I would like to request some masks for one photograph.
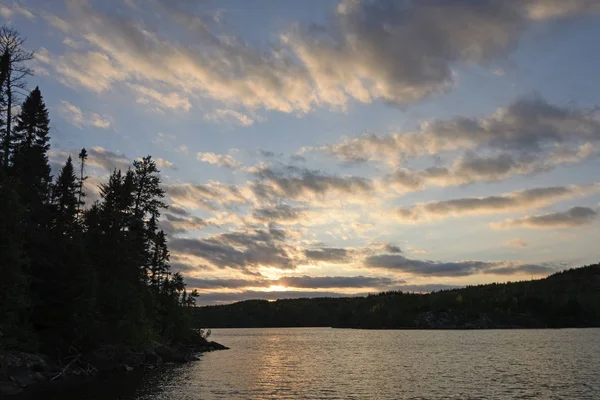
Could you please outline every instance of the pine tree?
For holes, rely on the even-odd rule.
[[[78,201],[77,196],[79,188],[75,174],[74,168],[71,157],[69,156],[64,166],[63,166],[53,187],[53,196],[55,227],[61,230],[63,234],[74,235],[77,225],[77,215]]]
[[[20,113],[17,117],[14,135],[14,159],[12,167],[13,173],[22,183],[21,188],[21,197],[33,210],[49,200],[49,190],[51,179],[51,171],[47,154],[50,147],[49,142],[49,119],[48,112],[39,88],[37,86],[29,95],[24,102]]]

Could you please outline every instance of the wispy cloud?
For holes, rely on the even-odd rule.
[[[7,2],[4,4],[0,4],[0,15],[6,20],[12,20],[16,16],[20,16],[32,21],[36,19],[36,15],[27,8],[21,5],[18,2],[14,1],[11,3]]]
[[[69,17],[60,18],[64,23],[56,24],[56,19],[45,18],[62,31],[74,32],[95,49],[93,53],[70,55],[64,61],[65,66],[57,70],[66,77],[77,76],[75,66],[92,65],[86,57],[102,62],[94,71],[104,78],[104,85],[92,85],[89,79],[79,76],[79,82],[90,89],[98,91],[116,81],[163,83],[175,88],[199,92],[211,99],[252,109],[259,107],[284,112],[306,112],[317,106],[326,105],[336,108],[345,108],[350,99],[367,103],[377,100],[400,104],[413,101],[448,90],[456,82],[452,67],[484,63],[511,51],[518,38],[529,26],[538,21],[597,11],[597,7],[584,0],[572,2],[567,7],[557,2],[512,0],[498,3],[447,2],[439,0],[428,2],[398,3],[389,0],[367,1],[341,0],[330,23],[325,25],[292,26],[280,35],[280,43],[266,50],[254,47],[233,34],[221,35],[218,18],[196,14],[184,4],[173,5],[158,1],[161,11],[174,25],[187,27],[196,45],[191,47],[160,36],[142,19],[132,20],[96,9],[90,2],[68,2]]]
[[[81,110],[80,108],[66,101],[62,101],[58,109],[59,114],[69,122],[74,125],[80,128],[89,127],[94,127],[104,129],[108,129],[112,127],[112,122],[110,118],[101,116],[101,115],[95,112]]]
[[[238,111],[233,110],[229,109],[218,109],[213,112],[209,114],[207,114],[206,119],[216,122],[223,123],[228,123],[240,126],[246,127],[250,126],[254,124],[254,119]]]
[[[212,164],[231,169],[239,169],[244,167],[244,165],[238,161],[234,159],[231,155],[222,154],[218,154],[210,152],[198,152],[196,157],[200,161]]]
[[[494,229],[529,228],[544,229],[569,228],[578,227],[591,224],[598,218],[598,210],[587,207],[573,207],[566,211],[539,215],[530,216],[514,219],[510,219],[497,223],[492,223],[490,226]]]
[[[589,194],[600,190],[600,183],[587,186],[572,185],[567,187],[553,187],[529,189],[496,196],[466,198],[420,203],[410,207],[396,208],[397,217],[403,222],[418,222],[424,220],[440,219],[450,216],[454,216],[512,212],[538,208],[566,199]]]
[[[148,105],[152,110],[159,111],[163,111],[166,109],[188,111],[191,109],[192,105],[187,95],[176,92],[160,92],[151,88],[137,84],[129,84],[128,86],[137,94],[137,103]]]

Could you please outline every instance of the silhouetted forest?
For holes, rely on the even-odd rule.
[[[101,199],[86,208],[84,187],[87,155],[85,148],[77,155],[78,164],[69,157],[56,176],[52,176],[49,160],[50,140],[49,114],[40,89],[26,90],[31,72],[27,65],[34,55],[24,49],[23,40],[16,31],[3,26],[0,31],[0,200],[0,349],[15,349],[53,353],[75,347],[78,351],[116,344],[139,349],[151,343],[172,343],[184,340],[194,332],[191,328],[191,308],[195,302],[196,292],[188,293],[181,275],[171,273],[165,232],[158,229],[157,222],[165,205],[157,166],[150,156],[134,161],[132,167],[126,171],[115,170],[100,188]]]
[[[600,264],[559,272],[544,279],[510,283],[482,285],[425,294],[404,293],[395,291],[360,297],[300,299],[289,299],[270,302],[265,300],[250,300],[228,305],[197,307],[195,311],[197,321],[210,328],[233,327],[340,327],[378,329],[396,328],[446,329],[467,328],[548,328],[600,326]]]

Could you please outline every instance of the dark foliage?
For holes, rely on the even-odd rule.
[[[187,340],[196,332],[191,327],[191,311],[197,292],[187,293],[181,275],[171,273],[166,235],[156,226],[161,210],[165,208],[158,169],[150,156],[134,162],[132,168],[124,172],[115,169],[107,182],[101,186],[101,199],[86,209],[83,205],[86,153],[84,148],[78,155],[80,166],[76,169],[70,156],[56,178],[52,177],[48,157],[50,146],[49,116],[41,91],[37,87],[19,104],[15,89],[24,89],[30,71],[25,65],[32,55],[22,49],[23,41],[15,31],[0,27],[0,137],[1,141],[0,186],[0,322],[0,350],[12,348],[64,353],[73,346],[82,351],[105,345],[118,345],[138,348]],[[13,116],[15,106],[20,106],[19,114]]]
[[[560,272],[544,279],[511,283],[482,285],[425,294],[402,293],[398,291],[360,297],[336,298],[290,299],[271,302],[264,300],[250,300],[227,305],[200,307],[196,309],[196,320],[211,328],[233,327],[343,327],[376,329],[397,328],[451,329],[456,328],[551,328],[600,326],[600,264]]]

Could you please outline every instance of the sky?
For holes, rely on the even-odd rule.
[[[247,299],[356,295],[391,290],[422,292],[475,284],[537,279],[559,270],[598,262],[600,254],[600,109],[600,52],[600,3],[596,0],[338,0],[273,1],[261,0],[0,0],[0,18],[27,38],[26,48],[35,51],[29,87],[39,86],[51,114],[51,162],[54,170],[85,146],[89,153],[88,202],[98,199],[98,186],[114,168],[126,169],[134,159],[151,154],[159,166],[169,208],[162,213],[161,228],[168,232],[172,269],[183,273],[189,288],[200,290],[199,304],[218,304]]]

